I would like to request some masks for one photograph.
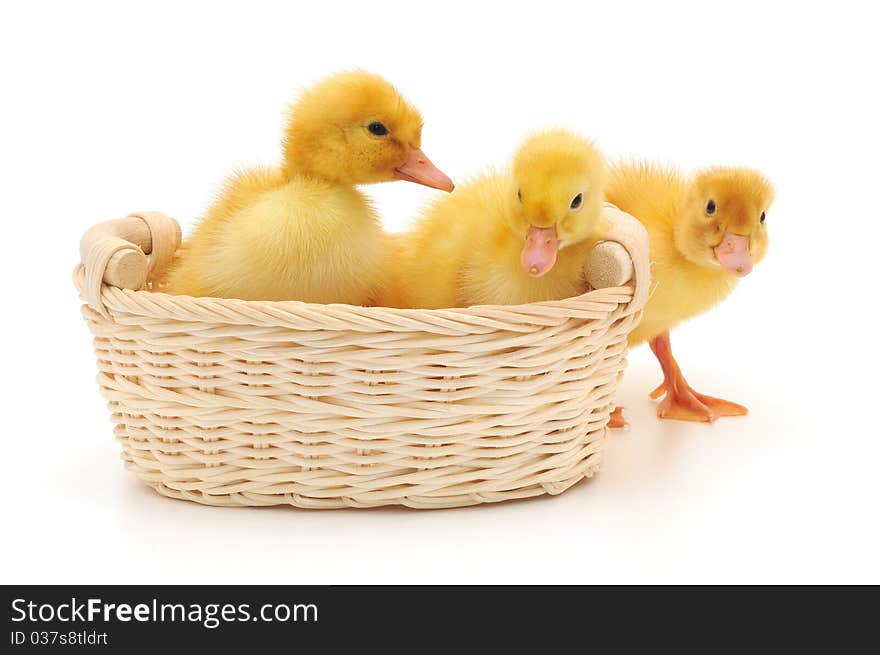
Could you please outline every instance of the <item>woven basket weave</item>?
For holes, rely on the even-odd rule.
[[[592,291],[563,301],[443,310],[402,310],[373,307],[183,297],[107,285],[108,264],[133,254],[154,270],[165,265],[179,244],[179,226],[161,214],[143,213],[122,220],[142,236],[133,243],[112,235],[83,239],[83,260],[73,277],[84,301],[83,314],[94,337],[100,389],[108,402],[126,466],[162,495],[213,505],[238,506],[290,505],[307,508],[371,507],[396,504],[420,508],[454,507],[561,492],[597,471],[614,393],[625,366],[626,338],[637,322],[648,291],[648,247],[643,228],[622,212],[609,238],[623,245],[633,259],[634,284]]]

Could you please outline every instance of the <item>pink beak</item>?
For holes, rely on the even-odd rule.
[[[419,148],[411,148],[407,160],[401,166],[394,170],[394,177],[398,179],[412,182],[449,192],[454,189],[454,185],[450,178],[437,168]]]
[[[750,273],[753,266],[749,250],[750,242],[749,236],[732,233],[728,230],[726,231],[720,244],[714,250],[716,258],[722,267],[738,277],[744,277]]]
[[[542,228],[531,226],[527,234],[525,244],[521,254],[521,264],[524,270],[531,276],[536,278],[542,276],[552,269],[556,262],[559,244],[556,227]]]

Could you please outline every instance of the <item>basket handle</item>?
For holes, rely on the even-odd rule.
[[[101,288],[103,284],[125,289],[139,290],[145,287],[148,276],[170,262],[181,241],[181,231],[178,223],[173,219],[157,212],[137,212],[124,218],[105,221],[90,228],[83,236],[80,243],[80,252],[84,275],[83,296],[90,306],[106,316],[106,310],[101,299]]]
[[[626,248],[616,241],[607,240],[597,243],[592,249],[584,266],[585,278],[592,289],[598,289],[623,286],[633,280],[634,272],[633,262]]]
[[[609,203],[604,203],[603,217],[607,222],[604,240],[596,244],[584,266],[584,270],[587,281],[593,289],[621,286],[633,282],[634,290],[631,304],[640,309],[648,299],[650,280],[650,248],[647,232],[642,224],[634,217]]]

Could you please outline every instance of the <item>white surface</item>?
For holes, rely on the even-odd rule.
[[[3,102],[0,106],[0,176],[3,200],[3,493],[2,582],[214,583],[467,582],[879,582],[876,303],[878,222],[877,40],[867,4],[842,2],[824,8],[740,2],[720,8],[672,3],[537,4],[373,3],[239,3],[237,9],[169,3],[32,3],[0,9]],[[355,65],[381,72],[400,87],[425,114],[424,150],[458,181],[488,163],[502,164],[527,130],[562,123],[591,134],[610,155],[644,155],[695,167],[709,163],[747,164],[762,169],[776,182],[778,200],[769,215],[771,253],[724,305],[673,333],[673,347],[695,388],[748,404],[753,414],[707,426],[657,421],[646,395],[661,375],[647,348],[636,350],[621,395],[633,427],[610,438],[603,473],[557,498],[450,511],[363,511],[221,510],[167,500],[152,493],[122,468],[95,377],[89,338],[70,279],[80,234],[95,222],[144,208],[162,210],[190,226],[229,169],[240,164],[277,161],[282,106],[316,76]],[[390,229],[399,229],[433,191],[398,182],[371,189]]]

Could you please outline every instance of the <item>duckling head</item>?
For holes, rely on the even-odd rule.
[[[750,273],[754,265],[764,258],[768,245],[766,218],[774,197],[774,191],[768,180],[760,173],[750,169],[731,167],[715,167],[699,172],[692,181],[674,228],[674,240],[676,247],[686,259],[702,266],[713,268],[721,267],[734,276],[742,277]]]
[[[513,210],[508,213],[508,224],[513,233],[524,241],[521,257],[522,268],[532,277],[541,277],[555,266],[558,250],[582,241],[592,233],[600,216],[607,170],[604,159],[598,149],[589,141],[567,130],[554,130],[531,136],[520,147],[513,162]]]
[[[452,181],[435,166],[421,150],[422,118],[418,111],[402,97],[392,85],[379,76],[361,71],[351,71],[330,76],[303,93],[291,110],[284,141],[285,167],[289,175],[305,175],[344,184],[364,184],[397,180],[405,180],[448,191],[453,189]]]

